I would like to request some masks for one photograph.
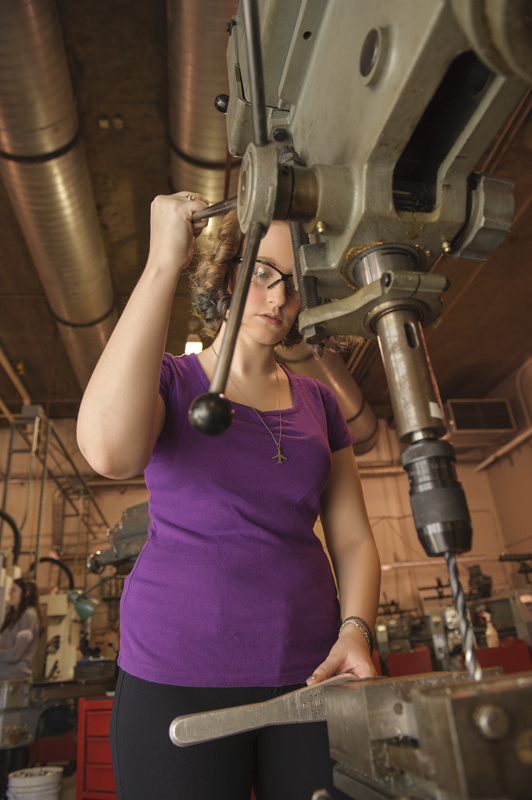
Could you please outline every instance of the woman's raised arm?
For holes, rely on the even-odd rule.
[[[77,437],[80,450],[93,469],[104,476],[116,479],[128,478],[142,473],[148,463],[155,443],[164,424],[165,408],[158,391],[161,365],[167,334],[172,304],[180,274],[192,258],[194,239],[207,224],[207,220],[192,224],[192,213],[207,206],[200,195],[182,192],[169,196],[159,196],[152,202],[150,250],[146,266],[98,362],[83,396],[77,421]]]

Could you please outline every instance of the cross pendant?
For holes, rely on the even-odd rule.
[[[272,457],[272,460],[277,459],[277,463],[280,464],[289,459],[282,454],[280,444],[278,444],[277,447],[278,451],[276,455]]]

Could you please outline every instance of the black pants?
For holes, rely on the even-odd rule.
[[[333,787],[332,776],[334,763],[329,756],[326,722],[273,726],[209,742],[183,747],[174,746],[169,737],[169,725],[176,716],[264,701],[300,687],[264,688],[219,688],[213,689],[178,687],[147,682],[120,671],[117,684],[111,720],[111,744],[116,790],[120,800],[250,800],[252,787],[258,800],[310,800],[317,789],[327,789],[334,800],[346,800],[346,795]]]

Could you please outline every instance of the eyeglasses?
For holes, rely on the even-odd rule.
[[[284,281],[287,296],[298,293],[292,274],[285,274],[279,269],[268,262],[256,258],[254,266],[251,281],[257,286],[266,290],[272,289],[282,281]],[[238,257],[235,261],[242,262],[244,258]]]

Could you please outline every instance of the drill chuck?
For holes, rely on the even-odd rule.
[[[400,457],[409,479],[411,504],[415,525],[420,542],[429,556],[441,556],[447,553],[461,553],[470,549],[472,536],[470,517],[464,492],[456,476],[454,466],[454,450],[449,443],[436,439],[424,439],[413,444],[405,449]]]

